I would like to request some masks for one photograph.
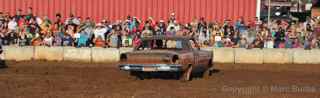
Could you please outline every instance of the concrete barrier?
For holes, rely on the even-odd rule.
[[[64,61],[68,61],[83,62],[91,62],[91,48],[80,48],[68,47],[64,47],[64,53],[63,55]]]
[[[118,49],[114,48],[85,48],[63,47],[46,47],[40,46],[34,47],[30,46],[26,47],[4,46],[3,49],[4,51],[3,56],[5,60],[22,61],[33,60],[33,59],[37,60],[60,61],[73,61],[101,63],[114,63],[119,61],[121,53],[129,52],[134,50],[131,48],[122,48]],[[320,50],[316,49],[312,50],[296,49],[251,49],[229,48],[210,48],[213,50],[213,54],[214,58],[213,59],[214,63],[225,63],[246,64],[320,64]],[[202,50],[211,50],[209,48]]]
[[[313,50],[308,50],[298,49],[294,49],[293,52],[293,63],[296,64],[320,64],[320,50],[317,49]]]
[[[249,49],[235,48],[235,63],[238,64],[263,64],[263,53],[262,49]]]
[[[92,55],[92,62],[97,63],[114,63],[118,62],[120,57],[119,50],[115,48],[93,48],[91,49]]]
[[[20,61],[25,61],[32,60],[34,55],[34,47],[30,46],[26,47],[22,47],[10,46],[5,46],[3,47],[4,53],[4,58],[5,60]]]
[[[120,54],[133,51],[133,48],[121,48],[119,49],[120,53]]]
[[[290,49],[263,49],[263,63],[266,64],[292,64],[293,62],[293,51]]]
[[[56,61],[62,61],[63,59],[64,54],[63,51],[63,47],[51,47],[41,46],[37,46],[35,47],[34,58],[36,60],[41,60]]]
[[[216,63],[235,63],[235,59],[234,50],[233,48],[214,48],[213,51],[213,62]]]

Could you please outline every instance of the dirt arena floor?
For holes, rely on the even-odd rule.
[[[30,62],[7,62],[7,68],[0,69],[0,98],[249,98],[320,98],[320,73],[300,72],[295,72],[285,71],[281,72],[263,71],[237,70],[221,70],[208,79],[195,79],[190,82],[183,82],[172,79],[164,79],[158,78],[142,80],[136,80],[128,75],[127,73],[120,71],[115,67],[109,67],[112,66],[116,66],[116,64],[110,64],[107,68],[105,64],[93,64],[67,63],[36,61]]]

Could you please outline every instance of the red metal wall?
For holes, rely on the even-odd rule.
[[[5,12],[9,12],[13,15],[17,9],[21,9],[25,12],[28,7],[33,7],[34,13],[40,16],[48,15],[50,18],[54,18],[55,13],[59,12],[63,14],[63,16],[68,16],[71,12],[76,14],[77,16],[86,17],[92,17],[97,21],[103,18],[108,18],[109,20],[113,20],[124,19],[128,15],[135,16],[139,18],[146,19],[149,15],[156,19],[167,19],[171,12],[175,12],[179,22],[183,22],[190,21],[195,17],[204,17],[208,20],[218,20],[220,21],[226,18],[231,19],[236,19],[242,16],[248,20],[252,20],[256,15],[256,0],[0,0],[0,11]]]

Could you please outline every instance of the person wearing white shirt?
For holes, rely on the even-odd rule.
[[[44,44],[47,46],[52,46],[53,44],[53,37],[52,36],[48,34],[49,35],[45,35],[47,36],[43,39]]]
[[[94,31],[94,37],[97,38],[100,36],[102,39],[103,40],[105,40],[105,33],[107,32],[107,28],[106,28],[100,23],[98,23],[95,30]]]
[[[16,31],[17,29],[18,24],[17,23],[14,18],[10,21],[9,21],[8,25],[8,29],[11,31]]]

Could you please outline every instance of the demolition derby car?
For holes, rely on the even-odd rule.
[[[140,77],[140,74],[161,72],[164,73],[170,72],[174,74],[179,79],[184,81],[188,81],[192,79],[194,73],[201,73],[202,77],[207,77],[211,76],[213,70],[212,53],[208,51],[201,50],[195,39],[191,37],[171,37],[157,36],[155,37],[150,37],[142,38],[142,43],[141,47],[135,48],[134,51],[121,54],[120,57],[120,64],[119,66],[120,70],[128,71],[133,75]]]

